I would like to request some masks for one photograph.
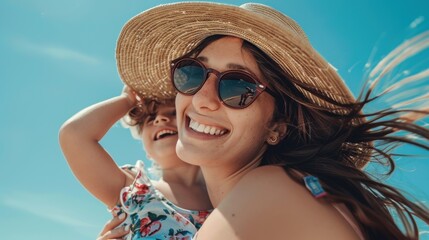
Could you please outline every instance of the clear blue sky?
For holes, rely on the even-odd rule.
[[[116,70],[115,59],[115,46],[117,37],[124,23],[135,14],[158,4],[173,1],[125,0],[76,0],[72,1],[52,0],[1,0],[0,5],[0,77],[2,86],[0,92],[0,134],[0,235],[2,239],[94,239],[104,223],[110,216],[105,207],[84,190],[71,173],[61,153],[57,138],[58,130],[62,123],[73,114],[91,104],[114,96],[120,93],[122,85]],[[356,94],[365,71],[364,66],[369,60],[381,58],[386,51],[413,33],[410,23],[429,26],[429,0],[363,0],[359,1],[327,0],[264,0],[259,1],[279,9],[298,21],[307,33],[311,41],[323,56],[335,66]],[[429,157],[417,159],[402,159],[398,161],[399,169],[389,182],[414,194],[421,201],[429,200]],[[117,123],[102,142],[119,165],[145,158],[140,143],[132,139],[128,131]],[[240,4],[246,1],[218,1],[228,3]]]

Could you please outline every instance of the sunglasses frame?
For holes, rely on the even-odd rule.
[[[268,87],[261,83],[258,78],[251,73],[245,71],[239,70],[231,70],[220,72],[216,70],[211,68],[207,68],[202,62],[197,59],[193,58],[181,58],[171,62],[170,66],[171,68],[171,80],[174,87],[178,92],[184,95],[191,96],[196,94],[204,85],[209,77],[210,72],[216,76],[216,82],[218,99],[226,106],[230,108],[237,109],[242,109],[246,108],[252,104],[261,93],[265,91],[271,95],[273,95],[273,93]],[[256,92],[253,98],[249,103],[243,106],[232,106],[228,104],[222,99],[219,86],[223,76],[230,74],[240,74],[244,75],[253,80],[256,87]],[[204,73],[204,78],[201,83],[196,90],[191,93],[185,93],[179,90],[176,86],[174,79],[174,73],[179,63],[184,61],[191,61],[199,65],[203,69]]]

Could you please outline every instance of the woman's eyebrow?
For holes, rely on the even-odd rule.
[[[227,67],[228,69],[239,70],[244,70],[250,72],[251,72],[249,68],[246,67],[239,64],[229,63],[228,65],[227,63]]]
[[[199,56],[197,57],[196,58],[196,59],[202,62],[208,62],[208,58],[203,56]]]
[[[250,69],[242,65],[233,63],[230,63],[226,65],[228,69],[235,70],[244,70],[249,72],[253,72],[251,71],[250,70]],[[206,63],[208,62],[208,58],[203,56],[198,56],[200,57],[195,58],[204,63]]]

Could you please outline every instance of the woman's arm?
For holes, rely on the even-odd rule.
[[[121,95],[90,106],[77,113],[64,123],[59,132],[59,140],[64,155],[72,171],[85,188],[97,198],[109,207],[114,206],[117,202],[120,191],[131,177],[120,169],[99,142],[115,122],[125,115],[135,104],[136,100],[134,95],[126,87]]]

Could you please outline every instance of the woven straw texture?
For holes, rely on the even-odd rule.
[[[192,49],[207,37],[218,34],[235,36],[247,40],[259,48],[277,62],[282,69],[295,79],[316,88],[325,94],[342,103],[348,103],[356,101],[342,79],[333,68],[311,45],[306,35],[297,23],[287,16],[270,7],[259,4],[249,3],[239,6],[205,2],[182,2],[177,3],[161,5],[142,12],[131,19],[124,25],[117,42],[116,54],[118,70],[122,81],[144,98],[157,99],[170,99],[176,94],[170,80],[170,65],[171,61],[181,57]],[[321,99],[298,87],[301,92],[315,103],[324,108],[333,109],[332,105]],[[368,156],[356,160],[355,166],[362,168],[369,160]],[[335,108],[335,111],[347,112],[347,109],[341,109]],[[352,149],[358,151],[363,150],[356,146]]]
[[[270,7],[259,4],[245,4],[239,7],[230,5],[202,2],[183,2],[171,4],[161,5],[143,12],[134,17],[126,23],[122,30],[117,43],[117,65],[120,76],[124,83],[128,85],[142,96],[146,98],[162,99],[174,97],[175,93],[170,81],[170,62],[180,57],[192,49],[201,41],[207,37],[215,34],[230,35],[242,38],[254,44],[276,61],[285,71],[298,80],[316,87],[330,96],[344,103],[354,101],[353,97],[341,78],[328,62],[319,55],[311,46],[305,34],[298,25],[290,18]],[[320,106],[331,108],[331,105],[301,89],[304,94]]]
[[[328,96],[342,103],[350,103],[356,101],[342,79],[328,62],[313,48],[304,32],[295,21],[274,9],[265,5],[250,3],[238,6],[204,2],[182,2],[157,6],[141,13],[129,20],[123,28],[118,40],[116,53],[118,70],[122,80],[144,98],[159,99],[173,98],[176,94],[170,80],[170,65],[171,61],[181,57],[192,49],[207,37],[218,34],[235,36],[246,40],[259,48],[277,62],[282,69],[295,79],[316,88]],[[327,102],[298,87],[301,92],[319,106],[330,109],[334,111],[347,112],[347,109],[339,109]],[[346,147],[362,153],[360,158],[355,160],[355,166],[363,168],[369,160],[369,153],[363,151],[358,145],[345,146]]]

